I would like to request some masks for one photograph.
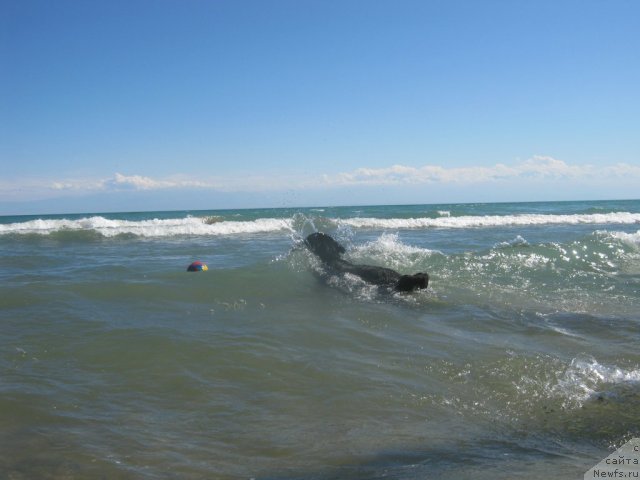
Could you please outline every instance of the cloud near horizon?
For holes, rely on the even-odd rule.
[[[604,167],[595,167],[591,165],[570,165],[563,161],[547,156],[535,156],[525,161],[514,165],[497,164],[489,167],[481,166],[459,167],[448,168],[436,165],[427,165],[420,167],[410,167],[402,165],[394,165],[390,167],[377,169],[361,168],[351,172],[342,173],[332,176],[325,175],[324,179],[327,184],[348,186],[357,185],[411,185],[441,183],[451,183],[468,185],[498,181],[519,180],[583,180],[626,178],[636,178],[640,180],[640,167],[622,163]]]
[[[66,191],[64,190],[89,191],[101,191],[131,189],[136,190],[150,190],[180,188],[211,188],[215,185],[200,181],[185,179],[173,179],[157,180],[149,177],[138,175],[127,176],[117,172],[112,178],[97,180],[75,180],[54,182],[50,185],[53,190]]]
[[[160,179],[141,175],[125,175],[117,172],[112,177],[100,179],[37,180],[27,179],[21,184],[5,182],[0,183],[0,198],[7,200],[24,200],[50,198],[57,196],[79,196],[94,193],[180,189],[205,189],[223,192],[262,192],[283,190],[324,189],[359,186],[381,186],[435,184],[479,185],[495,182],[509,182],[543,180],[563,180],[576,182],[626,180],[640,180],[640,166],[622,163],[606,166],[569,164],[549,156],[534,156],[528,160],[510,165],[500,163],[490,166],[447,167],[439,165],[427,165],[415,167],[398,164],[382,168],[359,168],[353,171],[317,176],[282,176],[250,175],[220,178],[193,178],[186,175],[178,175]]]

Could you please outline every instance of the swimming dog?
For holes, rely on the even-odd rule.
[[[381,286],[390,287],[397,291],[406,292],[428,288],[429,275],[425,273],[417,273],[413,275],[402,275],[392,269],[375,266],[354,264],[341,258],[345,251],[344,247],[327,234],[321,233],[314,233],[305,238],[305,244],[309,250],[319,257],[325,266],[334,271],[353,274],[358,276],[366,282]]]

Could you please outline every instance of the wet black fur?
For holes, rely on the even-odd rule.
[[[332,270],[340,272],[353,274],[358,276],[367,282],[377,285],[390,287],[397,291],[409,292],[414,290],[427,288],[429,279],[428,273],[417,273],[413,275],[402,275],[392,269],[374,266],[354,264],[342,259],[342,254],[346,251],[341,245],[330,236],[323,233],[314,233],[305,238],[305,244],[311,252],[318,256],[323,263]]]

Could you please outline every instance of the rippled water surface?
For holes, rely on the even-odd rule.
[[[640,201],[515,204],[437,205],[186,212],[160,212],[0,218],[0,475],[4,478],[114,478],[131,479],[200,478],[313,479],[370,478],[582,478],[583,473],[640,430]],[[300,241],[313,230],[329,233],[345,245],[349,261],[391,267],[403,273],[430,272],[430,289],[412,294],[396,294],[375,287],[354,276],[329,275]],[[185,268],[196,259],[208,264],[208,272],[187,273]]]

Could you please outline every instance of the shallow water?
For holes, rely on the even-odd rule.
[[[0,372],[0,473],[9,478],[274,478],[577,478],[624,441],[640,433],[640,201],[519,204],[441,205],[150,213],[0,218]],[[347,248],[347,258],[355,262],[383,265],[405,273],[430,272],[430,289],[414,294],[391,294],[351,276],[326,276],[317,260],[302,247],[301,238],[317,229],[335,235]],[[208,272],[186,273],[186,265],[197,259],[209,264]]]

